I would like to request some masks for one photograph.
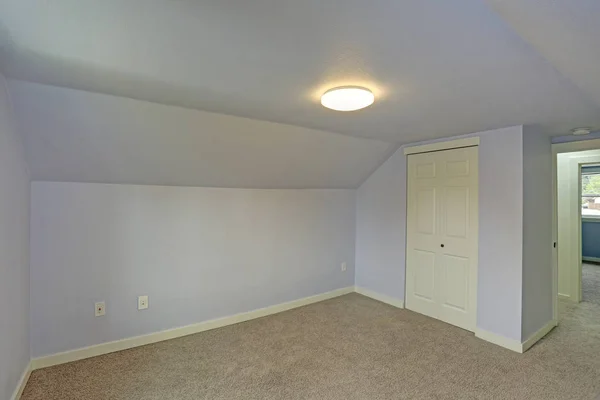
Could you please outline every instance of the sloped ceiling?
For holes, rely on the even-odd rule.
[[[600,60],[600,3],[596,0],[468,0],[446,1],[422,0],[222,0],[140,1],[132,0],[0,0],[0,67],[13,81],[11,87],[35,179],[102,181],[256,187],[355,187],[389,152],[400,144],[519,124],[538,124],[550,135],[560,135],[577,126],[600,127],[600,84],[596,74]],[[373,107],[354,113],[336,113],[320,107],[319,95],[330,87],[349,84],[368,85],[378,97]],[[241,120],[161,106],[89,93],[94,92],[277,123],[264,128],[255,121]],[[136,118],[150,122],[142,124],[117,113],[123,107],[164,116],[160,121],[139,112]],[[233,161],[241,159],[251,166],[264,162],[268,167],[251,169]],[[184,154],[181,164],[171,162],[178,153]],[[229,157],[207,157],[211,150]],[[293,150],[297,140],[305,154]],[[129,150],[114,150],[126,141]],[[185,114],[186,121],[176,125],[176,119]],[[151,131],[150,140],[137,130]],[[147,155],[131,157],[133,149]],[[288,171],[277,178],[272,170]],[[112,150],[116,160],[104,154]],[[163,168],[159,175],[151,166]],[[213,141],[224,138],[218,146]]]
[[[13,80],[9,85],[19,126],[25,134],[25,147],[32,174],[37,180],[193,186],[257,188],[354,188],[382,163],[395,147],[385,142],[353,137],[305,128],[199,111],[118,97]]]
[[[567,1],[545,0],[488,0],[496,12],[507,21],[516,32],[559,71],[568,78],[593,100],[596,105],[600,105],[600,0],[571,0]]]

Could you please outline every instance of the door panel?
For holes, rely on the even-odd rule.
[[[430,163],[423,163],[417,164],[416,169],[416,174],[419,179],[428,178],[435,178],[436,172],[436,164],[432,162],[428,162]]]
[[[466,238],[469,225],[469,218],[468,214],[469,206],[469,187],[448,187],[445,191],[444,202],[445,200],[445,211],[444,215],[445,219],[446,235],[458,238]]]
[[[407,233],[407,252],[406,307],[410,309],[469,330],[474,330],[476,313],[478,189],[478,147],[470,147],[408,156]]]
[[[435,286],[434,285],[435,261],[436,253],[415,249],[415,261],[420,267],[415,269],[413,280],[414,280],[414,295],[428,301],[434,301]]]
[[[456,161],[446,161],[445,166],[445,173],[447,177],[469,176],[469,160],[458,160]]]
[[[434,235],[436,232],[436,188],[431,187],[417,188],[417,212],[416,210],[417,227],[418,233],[423,234]]]
[[[445,281],[443,282],[445,291],[444,296],[444,305],[452,307],[463,312],[466,312],[468,308],[469,268],[469,262],[468,258],[460,257],[449,255],[444,255],[442,264],[444,272]]]

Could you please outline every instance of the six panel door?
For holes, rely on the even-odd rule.
[[[468,147],[457,149],[408,155],[407,240],[406,277],[406,308],[472,331],[475,327],[476,309],[478,202],[478,147]]]

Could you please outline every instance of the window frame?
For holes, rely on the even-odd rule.
[[[598,215],[584,215],[584,208],[582,207],[580,208],[581,218],[582,221],[595,222],[600,222],[600,209]],[[583,176],[589,175],[600,176],[600,172],[596,172],[584,173],[583,170],[583,165],[580,174],[580,201],[584,197],[591,197],[589,196],[584,196],[583,189]],[[596,165],[591,165],[595,167],[600,167]],[[600,193],[596,196],[600,197]]]

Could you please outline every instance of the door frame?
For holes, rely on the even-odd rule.
[[[557,243],[557,247],[553,250],[552,265],[553,272],[552,277],[553,309],[553,320],[558,321],[559,296],[558,289],[558,280],[559,262],[558,253],[560,250],[560,243],[558,243],[558,185],[557,162],[558,154],[594,150],[600,150],[600,139],[591,139],[562,143],[556,143],[552,144],[552,169],[553,191],[553,219],[552,223],[553,237],[553,242]],[[581,233],[574,239],[578,249],[580,254],[581,248]],[[581,216],[580,209],[576,215],[571,209],[571,217],[580,221]],[[579,290],[578,296],[581,296],[581,283],[578,284]]]
[[[404,151],[406,167],[406,190],[405,194],[406,200],[406,208],[405,212],[408,216],[408,178],[408,155],[457,149],[467,147],[479,147],[480,143],[480,136],[450,140],[444,140],[427,144],[405,147]],[[478,298],[479,266],[479,252],[475,254],[474,289],[474,298],[475,300],[473,305],[474,321],[472,332],[476,332],[477,324]],[[479,248],[479,180],[478,182],[478,194],[477,205],[478,209],[477,222],[477,245]],[[404,304],[406,304],[407,291],[406,287],[408,276],[408,268],[405,268],[404,297]],[[405,265],[407,265],[407,261],[408,250],[405,253]],[[406,231],[405,234],[408,235],[408,223],[405,227]],[[477,167],[479,170],[479,163],[480,159],[478,154],[478,163]]]

